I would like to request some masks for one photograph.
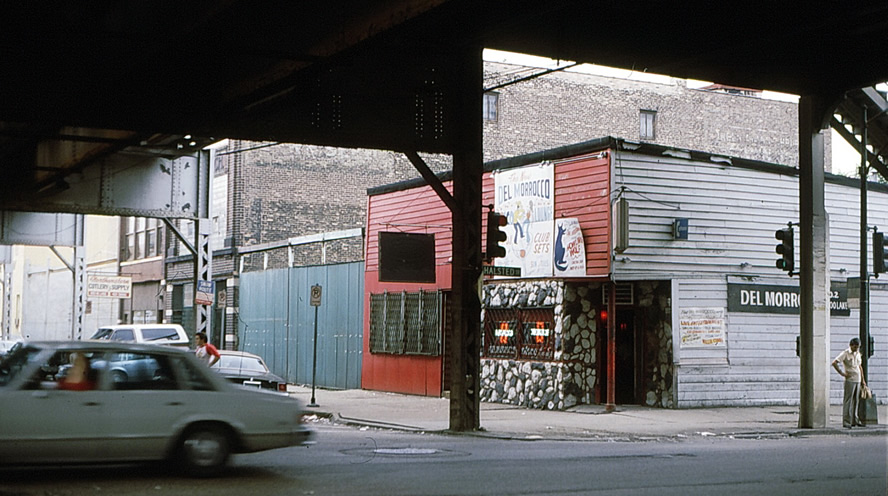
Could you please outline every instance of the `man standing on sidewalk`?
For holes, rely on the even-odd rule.
[[[850,340],[849,348],[840,353],[833,361],[832,365],[840,375],[844,377],[843,422],[843,428],[851,428],[855,426],[863,426],[858,417],[858,409],[861,393],[861,387],[866,385],[863,377],[862,360],[859,350],[860,342],[859,338],[854,338]],[[840,369],[838,365],[841,361],[844,370]]]

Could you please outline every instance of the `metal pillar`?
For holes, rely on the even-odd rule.
[[[799,144],[800,264],[800,401],[799,428],[821,428],[827,426],[829,418],[829,343],[830,339],[829,292],[829,261],[828,220],[824,203],[824,139],[820,131],[825,128],[826,117],[829,113],[821,98],[814,96],[801,96],[799,103]]]
[[[207,219],[195,219],[195,236],[194,245],[195,249],[194,278],[195,295],[200,282],[212,282],[212,254],[209,241],[211,230],[211,222]],[[199,304],[195,302],[195,332],[206,332],[208,337],[211,331],[212,305]]]
[[[10,263],[5,263],[3,269],[4,292],[3,297],[4,304],[3,311],[3,335],[4,339],[11,339],[12,331],[12,272]]]
[[[3,268],[3,318],[2,327],[0,327],[0,338],[5,339],[11,339],[12,335],[10,322],[12,319],[12,272],[9,268],[10,264],[5,262],[2,266]]]
[[[868,384],[869,378],[868,369],[870,326],[870,289],[868,267],[868,249],[869,235],[867,213],[867,180],[869,170],[867,144],[868,139],[867,130],[868,113],[866,104],[862,110],[862,123],[860,149],[861,158],[860,173],[860,289],[860,309],[859,328],[860,350],[862,361],[863,378]],[[879,423],[875,395],[861,402],[859,413],[860,420],[867,425],[875,425]]]
[[[607,314],[606,324],[607,330],[607,372],[606,395],[606,404],[605,408],[607,412],[612,412],[616,410],[615,399],[615,383],[616,359],[615,355],[616,347],[616,284],[613,280],[606,283],[606,290],[608,291]]]
[[[482,90],[483,86],[482,51],[480,47],[473,47],[452,61],[452,69],[459,72],[451,94],[454,101],[453,119],[450,123],[458,137],[455,141],[461,147],[453,156],[453,194],[457,209],[453,213],[452,264],[452,334],[449,341],[451,352],[451,374],[450,429],[456,431],[477,430],[480,426],[480,348],[481,328],[480,324],[481,306],[478,294],[478,282],[481,275],[481,205],[483,158]]]

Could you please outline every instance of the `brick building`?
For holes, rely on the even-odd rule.
[[[717,87],[695,90],[683,80],[666,78],[653,82],[564,71],[509,83],[541,69],[491,61],[485,62],[485,88],[506,84],[485,94],[484,161],[513,157],[608,135],[623,139],[791,165],[797,164],[797,104],[763,98],[761,92]],[[213,191],[213,278],[216,283],[217,304],[213,320],[213,342],[237,348],[238,276],[243,272],[296,265],[315,265],[363,260],[364,240],[360,232],[365,223],[368,188],[420,177],[405,156],[391,151],[343,149],[295,144],[232,141],[217,151]],[[164,320],[182,322],[188,330],[193,326],[193,256],[172,236],[165,236]],[[340,239],[292,244],[290,238],[331,232],[345,233]],[[450,156],[424,156],[434,172],[450,169]],[[179,229],[188,234],[187,223]]]

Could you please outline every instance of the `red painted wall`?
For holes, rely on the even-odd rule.
[[[362,370],[362,385],[365,389],[434,396],[442,393],[442,356],[436,357],[405,355],[371,354],[369,350],[369,308],[370,294],[388,291],[449,290],[451,286],[450,258],[451,252],[451,213],[430,186],[372,196],[368,199],[365,262],[365,301]],[[555,162],[555,216],[560,217],[577,217],[583,230],[587,262],[587,276],[599,277],[608,275],[610,266],[610,153],[604,152]],[[382,282],[378,280],[378,233],[385,231],[434,234],[436,249],[436,282],[432,284],[415,284]],[[482,205],[492,204],[494,200],[494,182],[490,173],[485,173],[482,185]],[[483,209],[481,226],[485,226],[486,209]],[[452,191],[452,183],[445,183],[448,190]]]

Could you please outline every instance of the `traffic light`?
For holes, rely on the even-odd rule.
[[[873,257],[874,255],[873,271],[876,278],[881,273],[888,272],[886,265],[886,261],[888,261],[888,247],[886,247],[884,240],[884,233],[880,232],[873,232]]]
[[[780,229],[775,232],[775,239],[782,241],[782,243],[776,245],[776,253],[782,255],[782,258],[776,260],[776,267],[788,272],[791,277],[794,271],[794,232],[792,226]]]
[[[506,254],[506,248],[499,244],[507,239],[507,234],[501,228],[507,225],[507,220],[505,216],[491,210],[488,214],[486,240],[486,258],[489,260],[499,257],[504,257]]]

